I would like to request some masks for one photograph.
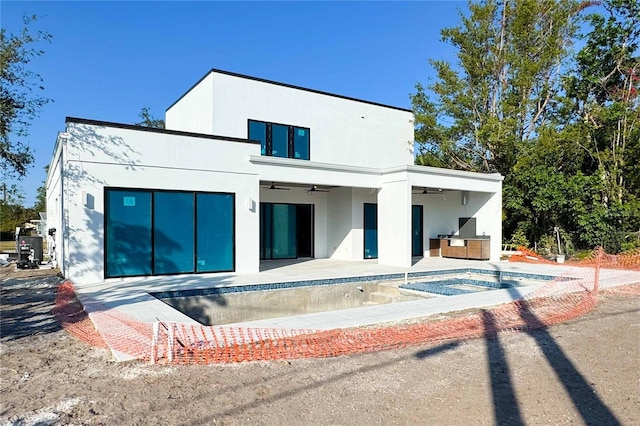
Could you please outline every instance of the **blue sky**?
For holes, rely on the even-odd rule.
[[[64,130],[64,118],[68,116],[127,123],[136,123],[141,108],[150,107],[154,116],[163,118],[165,110],[211,68],[216,68],[401,107],[411,108],[409,96],[417,82],[428,83],[433,73],[427,62],[428,58],[451,59],[452,48],[440,42],[439,29],[459,24],[458,9],[466,11],[466,2],[453,1],[391,2],[113,2],[57,2],[1,1],[0,6],[1,25],[7,32],[18,32],[22,27],[22,16],[36,14],[42,17],[33,28],[47,31],[53,35],[51,43],[41,45],[46,54],[32,62],[31,68],[44,78],[45,96],[52,99],[31,126],[29,141],[35,152],[35,162],[28,175],[19,184],[25,194],[25,205],[33,205],[37,188],[45,178],[43,167],[50,161],[57,133]]]

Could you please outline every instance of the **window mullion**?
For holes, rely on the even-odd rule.
[[[270,123],[266,123],[266,155],[268,156],[272,156],[272,124]]]
[[[287,146],[288,150],[287,155],[288,158],[294,158],[294,127],[292,126],[288,126],[288,137]]]

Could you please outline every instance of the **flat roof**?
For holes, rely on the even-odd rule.
[[[195,137],[202,138],[244,143],[257,144],[259,145],[261,142],[257,140],[246,139],[233,137],[207,134],[175,130],[160,128],[156,128],[138,125],[134,125],[122,123],[104,121],[66,116],[65,123],[74,123],[118,128],[137,131],[141,131],[181,136]]]
[[[299,86],[289,84],[261,78],[250,76],[228,71],[212,68],[201,78],[194,84],[165,110],[167,111],[175,105],[204,79],[212,73],[217,73],[259,82],[285,87],[333,97],[383,107],[413,113],[413,110],[384,104],[366,100],[355,98],[337,94]]]

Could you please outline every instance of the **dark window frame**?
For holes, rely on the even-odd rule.
[[[151,276],[165,276],[180,275],[236,272],[236,267],[237,250],[236,243],[236,194],[229,192],[201,191],[177,190],[149,189],[145,188],[111,187],[104,186],[103,191],[104,208],[103,221],[103,273],[105,279]],[[107,244],[107,227],[109,211],[109,202],[108,191],[125,191],[145,193],[150,193],[151,197],[150,209],[151,213],[151,274],[125,275],[108,275],[107,264],[108,255]],[[194,207],[193,211],[194,219],[194,247],[193,272],[159,273],[155,273],[155,241],[154,236],[155,232],[155,216],[154,212],[155,206],[155,194],[160,192],[169,193],[185,193],[192,194],[194,199]],[[197,194],[224,195],[230,195],[232,198],[232,234],[231,238],[232,246],[232,268],[228,270],[210,271],[197,272]]]
[[[248,119],[247,122],[247,137],[250,137],[250,128],[252,122],[265,124],[265,156],[272,156],[273,149],[272,126],[277,125],[287,127],[287,157],[276,157],[279,158],[287,158],[299,160],[310,161],[311,157],[311,141],[310,128],[302,126],[281,123],[273,122],[268,122],[260,120]],[[295,131],[298,129],[305,130],[308,135],[308,142],[307,146],[308,158],[295,158]]]

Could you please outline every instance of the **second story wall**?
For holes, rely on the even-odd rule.
[[[167,129],[184,131],[207,134],[214,134],[213,129],[213,74],[210,73],[197,83],[165,112],[165,125]]]
[[[410,111],[342,97],[214,70],[167,111],[167,128],[188,131],[206,131],[213,134],[243,138],[249,138],[248,119],[310,129],[309,161],[378,168],[413,164],[413,115]],[[212,120],[211,127],[200,121],[208,119]],[[208,92],[212,97],[209,103],[205,98]]]

